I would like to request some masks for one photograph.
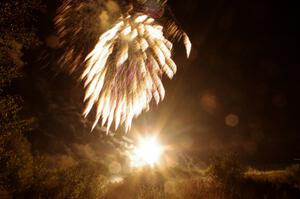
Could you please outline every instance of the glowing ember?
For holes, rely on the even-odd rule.
[[[152,166],[152,167],[158,164],[160,160],[161,156],[163,152],[163,148],[157,141],[155,137],[147,137],[145,138],[140,138],[138,143],[136,147],[133,150],[130,155],[131,167],[136,168],[140,168],[146,166]]]

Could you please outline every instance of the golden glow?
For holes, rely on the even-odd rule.
[[[150,166],[152,167],[158,164],[161,158],[161,156],[163,152],[163,148],[157,140],[156,137],[147,137],[143,138],[140,138],[137,144],[137,145],[132,151],[130,155],[130,161],[131,167],[136,168],[140,168],[146,166]]]

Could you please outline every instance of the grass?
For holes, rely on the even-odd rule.
[[[116,183],[110,183],[108,178],[104,176],[94,177],[102,169],[96,164],[85,164],[81,167],[77,166],[67,172],[65,171],[57,186],[52,186],[48,189],[42,189],[43,186],[38,190],[34,187],[25,196],[22,192],[18,195],[14,195],[14,198],[68,198],[115,199],[295,199],[300,199],[300,165],[295,165],[279,170],[259,170],[252,168],[245,169],[233,157],[224,157],[213,160],[208,168],[204,169],[197,166],[198,165],[179,166],[171,168],[148,168],[128,173],[123,180]],[[53,174],[53,172],[41,179],[41,182],[47,181]],[[11,195],[0,192],[0,197],[4,198]],[[41,194],[36,192],[42,190]]]
[[[147,171],[134,174],[131,178],[124,179],[124,182],[117,185],[110,190],[111,195],[108,199],[169,199],[260,199],[300,199],[300,189],[296,180],[295,171],[288,168],[283,170],[267,171],[261,171],[253,169],[249,169],[244,172],[233,180],[221,180],[213,176],[209,170],[204,170],[201,172],[191,172],[189,175],[187,171],[185,171],[178,176],[170,175],[173,174],[174,170],[179,173],[178,168],[174,168],[163,172],[151,172]]]

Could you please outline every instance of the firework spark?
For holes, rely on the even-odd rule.
[[[172,43],[163,36],[163,27],[155,23],[154,19],[144,15],[138,14],[134,16],[128,16],[120,19],[113,27],[101,35],[97,44],[86,58],[88,64],[81,77],[86,88],[85,100],[87,101],[87,105],[84,111],[84,117],[88,114],[94,105],[96,105],[96,117],[93,128],[102,116],[102,126],[106,124],[108,130],[114,120],[116,129],[120,123],[124,122],[127,130],[129,129],[133,118],[137,116],[144,110],[149,109],[149,104],[153,97],[157,104],[164,99],[165,91],[160,77],[164,73],[171,79],[175,73],[177,69],[176,65],[171,58]],[[186,35],[185,42],[187,46],[187,55],[189,55],[190,49],[190,43]]]
[[[149,105],[153,98],[157,105],[165,96],[165,90],[161,78],[164,73],[171,79],[177,71],[177,67],[171,57],[173,45],[164,35],[164,27],[158,23],[154,18],[140,12],[130,14],[122,14],[120,18],[113,23],[113,25],[101,34],[94,48],[87,53],[87,56],[81,57],[84,53],[76,51],[77,45],[73,40],[69,45],[63,59],[72,64],[69,71],[74,71],[81,62],[85,64],[80,76],[81,81],[83,81],[85,89],[85,95],[84,100],[86,104],[83,114],[86,117],[94,108],[96,112],[95,120],[92,129],[101,121],[101,126],[106,126],[108,131],[113,123],[116,130],[120,124],[125,124],[126,131],[130,130],[132,120],[144,111],[149,110]],[[60,28],[60,34],[63,38],[67,32],[72,32],[65,25],[70,18],[71,8],[67,2],[62,9],[61,13],[55,22]],[[182,33],[183,41],[186,48],[187,58],[191,50],[191,43],[187,35],[188,34]],[[82,32],[85,30],[81,27],[74,32]],[[82,6],[80,3],[74,10],[79,10]],[[175,26],[174,32],[178,31]]]

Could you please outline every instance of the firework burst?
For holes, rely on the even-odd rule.
[[[139,115],[144,111],[149,110],[149,105],[153,98],[157,104],[164,99],[165,94],[165,90],[161,80],[162,75],[165,74],[171,79],[177,71],[177,67],[171,57],[173,45],[163,34],[163,26],[157,23],[155,19],[141,12],[130,14],[124,14],[109,28],[101,34],[95,46],[82,61],[84,66],[80,76],[81,81],[83,81],[85,89],[85,95],[84,100],[86,104],[83,114],[86,117],[94,107],[96,114],[93,129],[101,120],[101,125],[106,126],[108,130],[114,122],[115,130],[121,124],[125,124],[126,132],[130,127],[133,119]],[[188,57],[191,50],[191,43],[187,35],[184,32],[182,35]],[[66,51],[70,53],[74,53],[73,48]],[[77,63],[70,69],[73,71]],[[60,17],[60,24],[64,17]],[[68,60],[73,56],[68,56]],[[68,10],[69,6],[64,8]]]

